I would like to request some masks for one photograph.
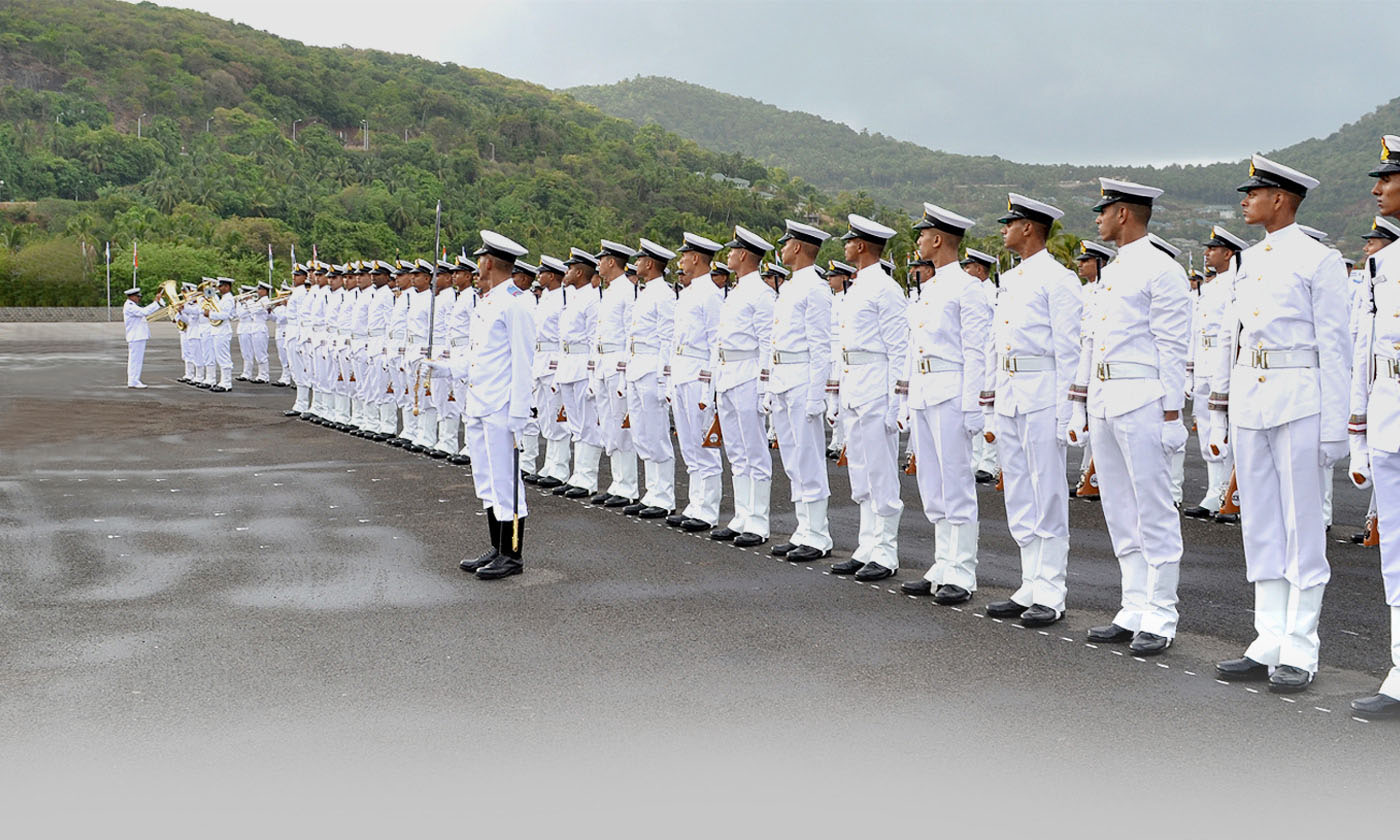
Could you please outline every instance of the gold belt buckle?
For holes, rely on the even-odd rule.
[[[1267,368],[1267,356],[1266,351],[1253,347],[1250,351],[1251,366],[1257,368]]]
[[[1096,372],[1097,378],[1101,381],[1106,381],[1108,378],[1108,363],[1100,362],[1096,364]]]

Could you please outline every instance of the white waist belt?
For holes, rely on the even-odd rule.
[[[779,351],[775,350],[773,353],[773,365],[779,365],[805,363],[810,360],[810,352],[805,350],[799,351]]]
[[[1240,366],[1262,369],[1277,368],[1317,368],[1319,364],[1317,350],[1282,350],[1250,349],[1247,353],[1241,352],[1236,364]]]
[[[409,334],[409,343],[416,344],[425,344],[428,342],[425,335]]]
[[[1009,372],[1018,372],[1049,371],[1055,369],[1055,359],[1050,356],[998,356],[998,362],[1002,370]]]
[[[563,352],[567,355],[587,355],[592,351],[589,344],[564,342],[563,347]]]
[[[867,351],[843,351],[842,356],[843,360],[846,365],[859,365],[872,364],[886,361],[888,357],[883,353]]]
[[[659,353],[658,347],[654,345],[639,343],[634,341],[631,345],[631,355],[654,355]]]
[[[917,369],[918,373],[953,372],[960,372],[963,364],[934,356],[925,355],[918,360]]]
[[[676,350],[676,355],[693,359],[708,361],[710,357],[710,353],[706,350],[694,348],[684,345],[677,345]]]
[[[1131,379],[1154,379],[1158,377],[1158,372],[1156,367],[1147,364],[1099,362],[1096,366],[1096,376],[1100,381]]]
[[[1213,348],[1217,345],[1217,336],[1208,334],[1201,337],[1201,346],[1206,349]]]
[[[356,339],[366,339],[369,337],[369,333],[366,331],[361,332],[353,332],[352,337]]]
[[[735,362],[758,359],[758,350],[727,349],[719,348],[719,359],[721,363]]]
[[[603,354],[620,353],[625,351],[625,345],[618,343],[605,343],[601,342],[597,345],[598,353]]]

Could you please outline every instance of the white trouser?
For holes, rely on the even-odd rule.
[[[1230,437],[1234,444],[1241,511],[1241,525],[1248,580],[1254,582],[1282,579],[1303,590],[1327,583],[1330,578],[1323,523],[1319,511],[1322,502],[1319,415],[1312,415],[1283,425],[1261,430],[1242,428],[1232,424]]]
[[[826,551],[833,546],[826,514],[826,507],[830,493],[825,455],[826,443],[823,414],[807,415],[807,387],[799,386],[772,396],[772,421],[779,443],[782,465],[790,483],[790,501],[794,504],[797,526],[791,537],[790,543]]]
[[[127,378],[127,386],[133,386],[140,383],[147,340],[142,339],[128,341]]]
[[[662,377],[658,374],[649,374],[627,383],[627,409],[631,419],[632,437],[638,456],[642,459],[646,476],[646,492],[642,499],[642,504],[663,508],[669,512],[675,508],[675,453],[670,431],[670,420],[664,395]]]
[[[756,380],[751,380],[719,393],[717,397],[724,452],[730,463],[734,493],[735,515],[728,526],[732,529],[768,537],[767,514],[772,471],[771,451],[768,446],[765,418],[760,409]],[[761,506],[755,510],[754,502],[761,495]]]
[[[587,393],[589,383],[587,378],[558,384],[559,393],[566,417],[565,425],[570,434],[574,450],[574,469],[565,482],[572,486],[580,487],[594,494],[598,488],[598,467],[602,451],[602,435],[597,420],[594,401]]]
[[[612,480],[607,493],[629,499],[638,498],[637,458],[631,428],[623,428],[623,423],[627,418],[626,383],[624,373],[614,370],[597,382],[595,390],[598,422],[601,430],[604,448],[609,456]]]
[[[253,378],[253,364],[251,346],[250,335],[240,330],[237,334],[237,341],[241,362],[241,370],[240,374],[244,379],[249,379]]]
[[[263,380],[270,380],[270,372],[268,348],[268,332],[256,330],[246,336],[254,364],[255,374],[249,378]],[[248,367],[245,357],[244,366],[245,372]]]
[[[193,341],[197,351],[196,363],[202,372],[202,382],[212,385],[217,384],[218,371],[215,358],[214,337],[209,334]]]
[[[1322,467],[1321,478],[1320,477],[1323,493],[1322,513],[1324,530],[1332,525],[1333,513],[1334,467]]]
[[[290,355],[286,340],[279,329],[275,341],[275,346],[279,369],[279,375],[277,381],[288,384],[291,380],[289,364]]]
[[[972,438],[967,434],[959,401],[955,398],[935,405],[913,410],[911,416],[910,446],[917,459],[916,478],[925,515],[934,526],[935,538],[934,562],[924,577],[935,585],[950,584],[972,591],[976,590],[977,543],[979,526],[978,509],[973,463],[973,439],[985,440],[980,434]]]
[[[1122,628],[1174,638],[1177,625],[1177,586],[1183,549],[1179,517],[1171,497],[1170,457],[1162,448],[1163,413],[1160,399],[1115,417],[1089,416],[1090,439],[1096,441],[1095,468],[1105,503],[1102,509],[1121,571],[1122,589],[1121,608],[1112,622]]]
[[[903,507],[900,492],[898,457],[898,434],[886,429],[885,422],[890,395],[853,408],[843,405],[838,416],[845,431],[847,459],[852,498],[862,509],[861,537],[851,558],[864,562],[873,562],[895,570],[899,568],[897,549],[897,530]]]
[[[527,516],[526,500],[515,459],[515,438],[507,426],[508,410],[503,408],[486,417],[465,417],[464,429],[472,459],[472,471],[476,495],[485,506],[492,508],[498,520],[509,522],[518,510],[520,517]]]
[[[558,420],[558,413],[562,404],[561,396],[554,382],[553,372],[535,381],[535,394],[538,411],[538,424],[540,436],[547,440],[568,440],[570,434],[568,428]]]
[[[1318,631],[1325,584],[1319,584],[1305,589],[1294,586],[1284,579],[1255,581],[1255,620],[1256,638],[1245,651],[1245,656],[1257,662],[1273,667],[1288,665],[1313,673],[1318,669],[1319,640]],[[1241,522],[1247,516],[1242,509]]]
[[[718,522],[719,508],[722,491],[722,453],[719,447],[709,448],[702,446],[704,436],[711,426],[717,409],[709,385],[695,380],[674,386],[672,411],[680,450],[687,469],[689,486],[688,503],[682,515],[713,525]],[[706,402],[705,408],[700,408],[700,402]]]
[[[221,386],[232,387],[232,360],[231,353],[232,333],[219,333],[212,336],[212,341],[215,361],[218,367],[220,377],[219,381]]]
[[[1391,453],[1380,450],[1371,450],[1375,508],[1378,518],[1382,574],[1384,581],[1386,603],[1392,607],[1400,607],[1400,453]]]
[[[1390,606],[1392,667],[1378,692],[1394,699],[1400,699],[1400,606]]]
[[[1004,481],[1004,496],[1010,533],[1021,549],[1022,583],[1011,599],[1023,606],[1039,604],[1062,612],[1065,604],[1068,545],[1068,488],[1066,480],[1066,446],[1056,433],[1057,420],[1055,408],[1045,408],[1011,416],[995,415],[993,430]]]

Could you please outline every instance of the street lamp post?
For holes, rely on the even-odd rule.
[[[138,139],[142,138],[142,122],[143,118],[148,115],[145,113],[143,113],[138,116]]]
[[[206,133],[210,133],[210,129],[212,121],[212,116],[206,119]]]
[[[291,130],[291,138],[294,143],[296,140],[296,128],[298,123],[304,121],[304,119],[297,119],[292,121]]]
[[[368,152],[369,146],[368,123],[367,119],[361,121],[362,125],[362,134],[363,150]]]

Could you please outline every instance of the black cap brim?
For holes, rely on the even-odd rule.
[[[1400,173],[1400,163],[1388,161],[1382,163],[1372,170],[1368,172],[1368,177],[1377,178],[1386,175]]]

